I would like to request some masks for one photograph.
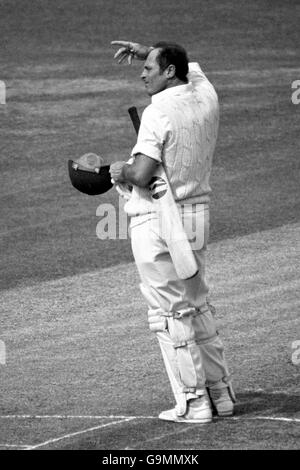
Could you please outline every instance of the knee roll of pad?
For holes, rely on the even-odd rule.
[[[166,331],[167,327],[167,321],[166,317],[162,315],[162,311],[160,310],[155,310],[149,309],[148,312],[148,317],[149,327],[152,332]]]
[[[166,331],[167,327],[167,323],[166,314],[162,309],[155,295],[155,293],[151,287],[148,287],[143,284],[140,284],[140,289],[148,305],[148,317],[149,327],[152,332]]]
[[[214,341],[217,336],[217,332],[215,327],[215,323],[210,318],[211,315],[206,306],[206,309],[193,308],[183,314],[178,312],[173,312],[172,317],[167,319],[168,329],[170,336],[174,343],[174,348],[184,347],[195,343],[199,345],[209,344]]]

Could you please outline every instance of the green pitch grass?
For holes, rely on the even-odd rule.
[[[285,448],[296,449],[299,412],[299,367],[292,363],[292,342],[299,340],[296,261],[299,238],[299,106],[291,104],[292,82],[300,79],[298,55],[300,3],[296,0],[215,1],[211,0],[144,1],[44,0],[1,0],[0,5],[0,26],[3,40],[0,57],[0,78],[7,86],[7,104],[0,107],[0,188],[1,312],[0,339],[7,344],[7,365],[0,365],[1,393],[0,409],[2,416],[15,415],[19,418],[2,418],[0,431],[3,448],[39,445],[50,439],[49,448]],[[127,114],[127,108],[135,104],[141,112],[149,102],[139,78],[141,63],[123,67],[113,62],[110,40],[131,39],[150,44],[162,38],[182,43],[189,52],[191,59],[199,62],[220,95],[221,123],[212,176],[210,276],[212,302],[217,306],[218,317],[238,391],[237,420],[216,421],[207,427],[195,428],[191,443],[189,427],[157,422],[156,417],[160,410],[172,405],[169,388],[155,341],[148,332],[144,306],[137,288],[138,282],[128,240],[100,240],[96,238],[97,208],[103,202],[117,205],[118,197],[113,190],[100,197],[89,197],[75,191],[68,180],[67,161],[89,151],[99,153],[109,162],[128,158],[135,141],[135,134]],[[90,416],[86,418],[23,418],[26,414]],[[53,440],[94,427],[99,429],[57,440]]]

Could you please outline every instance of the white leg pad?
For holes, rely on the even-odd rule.
[[[168,312],[162,309],[154,290],[141,284],[140,287],[149,307],[148,313],[149,327],[157,335],[166,369],[175,398],[177,404],[176,409],[179,416],[186,413],[187,400],[197,397],[205,393],[205,375],[202,363],[201,353],[200,349],[195,340],[195,333],[193,329],[193,314],[196,312],[194,308],[186,309],[177,316],[175,312]]]
[[[189,307],[176,312],[167,311],[163,301],[153,288],[141,284],[140,288],[149,306],[148,317],[150,330],[156,333],[160,346],[166,369],[177,404],[178,415],[185,414],[187,400],[203,395],[206,387],[217,387],[221,388],[228,387],[234,399],[234,395],[224,354],[223,344],[216,330],[215,321],[206,303],[200,308]]]
[[[192,363],[187,353],[185,362],[182,357],[180,362],[179,358],[180,354],[178,354],[178,350],[174,348],[174,345],[167,334],[163,332],[157,331],[156,333],[162,353],[162,355],[173,393],[176,401],[176,411],[178,416],[181,416],[185,414],[187,410],[187,402],[189,399],[196,398],[204,394],[205,390],[204,386],[205,378],[203,375],[203,371],[200,365],[201,379],[201,386],[197,389],[197,383],[199,379],[196,374]],[[186,364],[186,369],[183,368]]]

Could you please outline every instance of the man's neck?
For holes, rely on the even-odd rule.
[[[185,82],[177,78],[175,78],[173,79],[168,81],[166,89],[181,85],[184,85],[188,83],[186,82]]]

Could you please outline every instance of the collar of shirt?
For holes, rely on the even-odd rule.
[[[182,95],[188,92],[192,91],[192,85],[189,81],[189,83],[181,85],[173,86],[175,87],[168,88],[152,96],[151,99],[152,103],[156,103],[163,99],[167,97],[178,96]]]

